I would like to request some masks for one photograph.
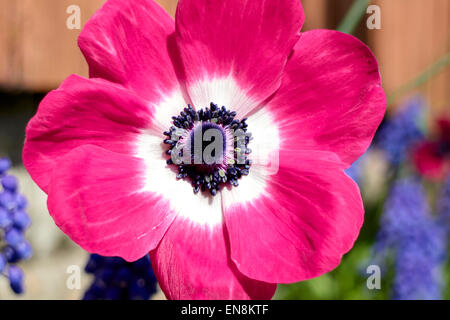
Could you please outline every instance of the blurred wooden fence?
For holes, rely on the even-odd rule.
[[[82,25],[101,6],[104,0],[0,0],[0,87],[4,89],[24,90],[44,92],[56,87],[64,78],[73,73],[87,75],[87,67],[77,46],[76,41],[80,31],[66,29],[67,7],[73,4],[80,6]],[[361,23],[356,35],[371,46],[379,60],[385,89],[389,93],[415,77],[428,66],[450,51],[450,0],[372,0],[372,4],[380,5],[382,30],[368,30],[365,26],[365,19]],[[305,30],[320,28],[336,28],[350,6],[353,0],[302,0],[306,14]],[[437,110],[450,109],[450,68],[446,69],[418,90],[426,95]],[[157,0],[173,15],[176,7],[176,0]]]

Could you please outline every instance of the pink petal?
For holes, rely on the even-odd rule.
[[[298,35],[304,21],[303,9],[299,0],[227,0],[179,0],[176,16],[176,39],[185,69],[188,91],[195,106],[204,107],[213,102],[233,109],[243,116],[272,94],[279,87],[283,68],[294,45],[298,39]]]
[[[339,155],[342,161],[348,166],[362,155],[369,146],[385,112],[385,95],[382,88],[377,62],[369,48],[352,36],[334,31],[326,30],[315,30],[303,33],[295,48],[295,52],[286,67],[282,85],[267,107],[273,114],[280,128],[281,148],[305,150],[310,149],[331,151]]]
[[[91,77],[98,77],[122,84],[132,89],[145,98],[151,98],[160,91],[164,92],[179,86],[173,62],[177,64],[176,59],[172,62],[171,56],[174,51],[174,20],[157,3],[152,0],[129,1],[119,0],[110,0],[88,21],[79,38],[79,45],[89,65]]]
[[[60,158],[73,149],[83,144],[92,144],[116,152],[128,154],[134,152],[136,138],[137,140],[141,129],[150,127],[153,115],[153,109],[135,95],[121,86],[104,80],[96,79],[88,80],[75,75],[68,78],[59,89],[51,92],[44,98],[40,105],[37,113],[29,123],[26,130],[26,139],[23,154],[24,164],[34,180],[45,191],[47,190],[53,167],[60,165]]]
[[[64,232],[75,242],[87,251],[107,256],[118,256],[130,261],[137,260],[155,248],[175,217],[175,213],[169,209],[169,203],[153,193],[145,191],[145,168],[143,160],[125,155],[116,153],[91,145],[86,145],[77,148],[59,159],[59,165],[55,168],[49,188],[48,206],[50,213],[58,227]]]
[[[150,253],[153,267],[159,283],[167,298],[172,299],[270,299],[275,292],[276,284],[265,283],[250,279],[242,275],[236,268],[230,258],[228,240],[225,228],[221,224],[214,227],[202,225],[197,225],[181,217],[177,217],[161,241],[157,249]]]
[[[246,202],[235,203],[234,192],[239,193],[239,188],[232,192],[223,194],[225,222],[230,236],[231,256],[237,267],[242,273],[251,278],[262,281],[280,283],[288,283],[300,281],[319,276],[333,269],[339,265],[342,255],[351,249],[358,235],[363,222],[364,210],[358,187],[343,171],[343,165],[333,153],[313,151],[282,151],[280,155],[280,166],[278,174],[266,177],[266,188],[259,198]]]

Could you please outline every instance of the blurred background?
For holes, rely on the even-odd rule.
[[[341,265],[334,271],[319,278],[292,285],[280,285],[275,298],[282,299],[428,299],[449,298],[448,232],[436,228],[450,222],[450,185],[445,167],[450,157],[450,130],[442,119],[450,119],[450,0],[302,0],[306,16],[304,31],[319,28],[338,29],[355,35],[372,49],[379,61],[384,87],[388,97],[388,112],[373,146],[348,172],[361,186],[366,208],[366,221],[361,234],[353,250],[345,256]],[[21,155],[26,124],[36,111],[39,103],[48,91],[57,88],[66,77],[74,73],[88,77],[88,68],[77,45],[77,38],[81,30],[69,30],[66,25],[68,7],[73,4],[80,6],[82,26],[105,1],[98,0],[0,0],[0,157],[11,159],[12,167],[8,172],[19,179],[19,192],[28,199],[27,211],[33,223],[23,231],[32,248],[33,255],[27,253],[17,264],[24,272],[24,292],[16,296],[7,277],[0,277],[0,299],[80,299],[94,278],[83,271],[89,255],[70,241],[54,224],[46,210],[46,197],[33,182],[21,164]],[[370,15],[364,12],[368,5],[377,5],[381,10],[381,29],[367,29],[366,22]],[[69,275],[66,268],[71,265],[79,266],[82,272],[80,289],[69,289],[66,283]],[[368,288],[368,265],[381,266],[381,288]],[[156,0],[173,16],[176,10],[177,0]],[[153,298],[160,299],[164,297],[159,291]]]

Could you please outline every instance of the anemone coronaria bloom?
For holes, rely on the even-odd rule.
[[[149,252],[157,279],[168,298],[271,299],[278,283],[291,283],[318,276],[335,268],[356,239],[363,222],[364,211],[358,186],[343,172],[367,149],[384,114],[385,101],[376,60],[370,50],[354,37],[334,31],[320,30],[299,33],[305,17],[299,0],[180,0],[174,20],[152,0],[131,1],[109,0],[87,23],[79,38],[79,45],[89,65],[90,79],[73,75],[45,97],[27,128],[23,160],[34,181],[48,194],[48,208],[56,224],[83,249],[106,256],[119,256],[129,261],[137,260]],[[224,163],[174,165],[168,155],[181,143],[188,145],[193,133],[214,127],[223,137]],[[246,134],[244,163],[236,163],[232,129],[242,129]]]

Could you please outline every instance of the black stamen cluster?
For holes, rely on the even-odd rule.
[[[234,130],[241,130],[246,134],[241,137],[235,137],[233,154],[235,159],[229,159],[225,169],[216,165],[210,165],[184,164],[178,165],[178,170],[177,179],[190,178],[194,193],[202,192],[209,191],[211,195],[215,196],[222,185],[228,183],[233,186],[239,186],[238,180],[244,175],[248,175],[252,161],[246,157],[252,152],[247,146],[252,139],[251,134],[247,132],[247,118],[240,120],[235,119],[236,112],[227,110],[223,105],[220,109],[216,104],[211,103],[209,108],[201,109],[198,111],[194,110],[190,104],[177,116],[172,117],[173,121],[173,126],[163,134],[169,137],[163,142],[170,146],[166,153],[171,156],[178,142],[179,137],[177,134],[177,129],[191,130],[196,122],[211,122],[226,128]],[[172,159],[168,159],[166,164],[173,164]],[[243,150],[238,149],[240,143]],[[182,157],[182,151],[177,155]],[[237,162],[239,157],[242,163]],[[238,139],[245,139],[239,142]]]

